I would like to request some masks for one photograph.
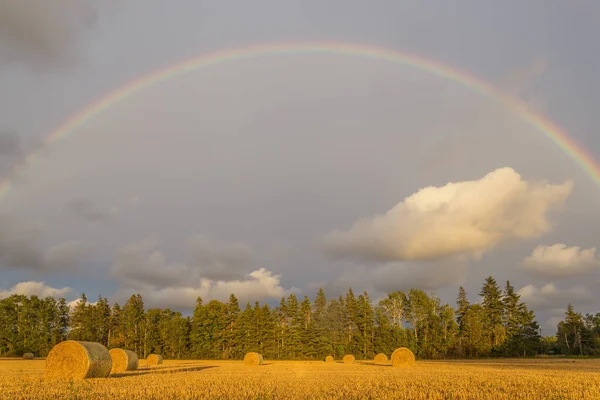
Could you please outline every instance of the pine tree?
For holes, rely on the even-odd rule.
[[[374,323],[374,313],[369,295],[365,290],[357,299],[357,312],[356,323],[360,333],[359,345],[361,345],[361,355],[363,359],[369,358],[369,359],[374,357],[373,347]]]
[[[130,298],[123,307],[122,328],[121,328],[124,333],[124,347],[129,350],[136,352],[139,355],[143,355],[143,359],[148,355],[145,351],[144,346],[146,338],[146,334],[145,313],[143,300],[141,294],[134,294]]]
[[[223,351],[221,357],[224,359],[228,359],[236,356],[236,350],[237,322],[239,317],[240,309],[238,301],[235,295],[233,293],[229,295],[229,299],[224,308],[224,313],[223,320],[224,330],[222,334],[222,343]]]
[[[485,281],[480,294],[482,297],[482,306],[486,316],[484,327],[488,334],[489,346],[493,348],[494,347],[502,344],[505,338],[504,328],[502,324],[504,312],[504,306],[502,300],[502,293],[497,283],[493,277],[489,276]]]
[[[344,319],[346,336],[345,341],[345,351],[352,354],[356,352],[356,343],[357,341],[355,336],[356,334],[357,326],[356,322],[358,310],[357,309],[357,301],[355,296],[351,288],[349,288],[344,301],[345,307]]]
[[[460,331],[464,330],[463,329],[463,324],[462,320],[470,305],[468,300],[467,293],[463,286],[459,286],[459,292],[457,300],[456,316]]]

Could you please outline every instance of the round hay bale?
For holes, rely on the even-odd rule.
[[[156,365],[163,364],[163,357],[160,355],[156,354],[152,354],[147,357],[147,363],[150,365]]]
[[[254,352],[248,352],[244,357],[244,364],[247,365],[257,366],[263,364],[263,357],[261,354]]]
[[[383,364],[387,363],[388,359],[387,355],[382,353],[380,353],[376,355],[374,359],[375,364]]]
[[[332,363],[334,362],[334,358],[332,356],[328,356],[325,358],[325,362],[328,363]]]
[[[391,359],[393,367],[403,367],[405,368],[414,367],[415,363],[415,356],[410,349],[402,347],[395,350],[392,354]]]
[[[131,351],[123,349],[118,348],[114,348],[109,351],[112,361],[112,366],[111,373],[116,373],[136,370],[138,367],[138,358],[137,354]]]
[[[32,353],[24,353],[22,357],[22,358],[26,360],[30,360],[34,359],[34,354]]]
[[[343,358],[343,363],[347,364],[351,364],[355,362],[355,357],[352,355],[345,355]]]
[[[48,379],[69,379],[106,378],[110,373],[112,366],[112,359],[107,349],[99,343],[68,340],[55,345],[46,358],[45,369],[45,377]]]

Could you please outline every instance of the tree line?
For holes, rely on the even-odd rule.
[[[111,306],[106,297],[99,296],[97,303],[89,303],[84,293],[72,310],[62,298],[13,295],[0,301],[0,356],[18,356],[29,351],[38,356],[45,356],[55,344],[67,339],[99,342],[110,348],[119,347],[135,351],[141,358],[155,352],[171,359],[241,359],[246,352],[255,351],[270,359],[322,359],[329,354],[339,358],[346,354],[354,354],[357,359],[371,359],[379,352],[388,354],[400,346],[408,347],[420,358],[431,359],[503,356],[529,356],[550,352],[572,355],[600,354],[600,314],[581,316],[569,304],[564,321],[559,323],[556,337],[542,338],[534,313],[529,309],[509,282],[501,289],[493,277],[487,277],[479,293],[481,300],[477,303],[470,303],[466,291],[460,286],[455,308],[441,303],[438,297],[418,289],[390,292],[375,305],[366,290],[357,296],[350,288],[345,295],[328,299],[321,288],[313,301],[306,296],[300,299],[294,294],[284,297],[276,307],[256,302],[241,308],[235,295],[231,294],[227,302],[197,300],[193,315],[187,316],[169,309],[145,308],[142,296],[136,293],[121,307],[117,302]]]

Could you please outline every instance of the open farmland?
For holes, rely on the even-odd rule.
[[[416,367],[408,369],[394,368],[388,365],[376,365],[372,362],[357,362],[353,364],[292,361],[265,361],[262,366],[245,366],[242,361],[165,361],[164,365],[150,366],[140,360],[140,370],[112,375],[106,379],[93,379],[71,382],[47,382],[43,380],[44,360],[14,360],[2,359],[0,363],[0,399],[165,399],[181,398],[206,399],[471,399],[600,399],[600,361],[559,359],[417,362]]]

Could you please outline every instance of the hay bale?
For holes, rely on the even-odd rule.
[[[415,363],[415,357],[413,353],[408,348],[402,347],[395,350],[392,354],[391,359],[393,367],[403,367],[405,368],[414,367]]]
[[[147,357],[147,363],[150,365],[156,365],[163,364],[163,357],[160,355],[156,354],[152,354]]]
[[[46,358],[45,369],[45,377],[48,379],[69,379],[106,378],[110,373],[112,366],[112,359],[107,349],[99,343],[68,340],[55,345]]]
[[[380,353],[376,355],[374,359],[375,364],[386,364],[388,360],[388,358],[386,354]]]
[[[352,355],[345,355],[343,358],[343,363],[347,364],[351,364],[355,362],[355,357]]]
[[[26,360],[30,360],[34,359],[34,354],[32,353],[24,353],[22,357],[22,358]]]
[[[123,349],[118,348],[114,348],[109,351],[112,361],[112,366],[111,373],[116,373],[136,370],[138,367],[138,358],[137,354],[131,351]]]
[[[332,356],[328,356],[325,358],[325,362],[328,363],[332,363],[334,362],[334,358]]]
[[[244,360],[243,360],[245,365],[250,365],[255,366],[262,365],[263,363],[263,357],[261,354],[254,352],[249,352],[244,356]]]

